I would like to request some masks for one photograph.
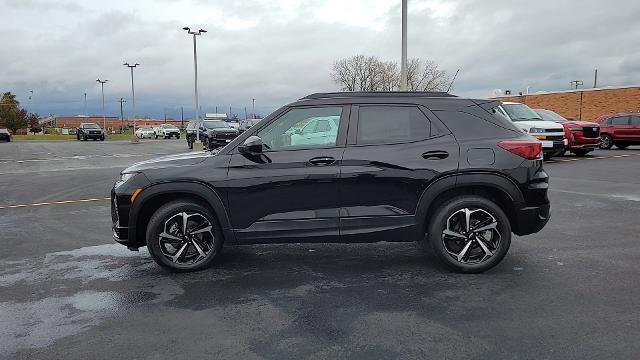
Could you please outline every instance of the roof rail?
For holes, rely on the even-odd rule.
[[[411,92],[394,91],[392,92],[342,92],[320,93],[315,93],[302,98],[299,100],[312,99],[344,98],[369,97],[457,97],[457,96],[444,92],[427,92],[423,91]]]

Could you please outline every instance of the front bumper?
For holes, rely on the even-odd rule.
[[[551,141],[547,140],[541,140],[543,148],[543,152],[546,153],[555,153],[565,151],[566,147],[566,139],[564,140],[555,140]]]

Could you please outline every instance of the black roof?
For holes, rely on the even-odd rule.
[[[299,100],[312,99],[320,99],[343,98],[352,98],[375,97],[431,97],[444,98],[457,97],[457,96],[444,92],[408,92],[394,91],[392,92],[342,92],[320,93],[315,93],[302,98]]]

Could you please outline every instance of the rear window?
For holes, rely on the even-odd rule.
[[[428,138],[431,132],[431,125],[429,120],[416,106],[361,106],[359,109],[358,119],[357,144],[372,144],[395,143],[409,142],[421,140]]]
[[[640,126],[640,116],[632,116],[631,119],[631,125],[638,126]]]

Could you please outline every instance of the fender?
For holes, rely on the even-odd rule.
[[[162,195],[169,195],[177,193],[186,193],[198,196],[204,199],[213,210],[220,225],[226,241],[231,242],[235,242],[235,238],[232,229],[230,219],[220,196],[217,191],[209,186],[197,181],[180,181],[178,182],[155,183],[143,189],[137,197],[135,202],[131,208],[129,215],[129,227],[128,234],[130,241],[135,243],[137,235],[136,226],[140,211],[148,201]]]
[[[450,175],[441,178],[430,184],[423,192],[419,200],[416,212],[416,220],[419,225],[419,229],[424,230],[420,233],[424,234],[426,230],[427,219],[427,215],[429,208],[437,197],[446,191],[457,188],[462,188],[466,186],[480,186],[493,188],[502,192],[513,202],[516,208],[521,204],[525,202],[522,193],[516,184],[505,175],[500,173],[488,171],[478,171],[474,171]]]

